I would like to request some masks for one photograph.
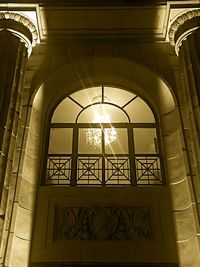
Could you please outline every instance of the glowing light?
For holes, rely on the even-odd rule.
[[[102,138],[105,138],[104,139],[104,143],[106,146],[116,141],[117,137],[117,133],[114,127],[110,127],[112,128],[106,128],[102,129],[96,128],[98,129],[92,128],[87,130],[86,133],[86,140],[87,144],[88,144],[96,146],[101,146],[102,144]],[[99,110],[95,112],[93,123],[111,123],[110,118],[110,116],[103,110],[103,106],[101,103],[99,106]],[[103,133],[103,137],[102,136]]]

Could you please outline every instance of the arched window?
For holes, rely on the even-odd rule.
[[[164,180],[161,165],[161,154],[158,139],[157,124],[153,112],[144,100],[132,93],[121,89],[104,86],[90,88],[74,93],[66,98],[58,105],[53,114],[50,127],[48,153],[46,168],[45,185],[60,185],[83,186],[90,185],[101,186],[128,185],[132,186],[137,185],[162,185]]]

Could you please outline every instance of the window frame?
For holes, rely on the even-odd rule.
[[[81,157],[101,157],[104,162],[102,172],[102,186],[107,186],[105,180],[105,159],[112,156],[116,157],[128,157],[129,162],[130,166],[130,184],[128,185],[135,186],[140,185],[137,181],[136,169],[135,162],[137,157],[146,157],[147,159],[150,157],[155,157],[159,158],[161,167],[160,170],[162,173],[162,181],[159,185],[165,184],[163,168],[161,155],[160,151],[160,147],[158,144],[159,151],[156,153],[148,153],[144,154],[135,152],[134,141],[134,129],[155,129],[158,138],[157,127],[157,123],[113,123],[111,127],[122,129],[127,129],[128,149],[128,153],[122,154],[111,154],[104,151],[106,145],[102,144],[102,153],[95,153],[87,154],[78,152],[79,141],[79,129],[88,129],[89,127],[101,129],[108,128],[111,126],[107,123],[96,123],[92,124],[84,123],[74,123],[76,124],[68,123],[70,124],[64,123],[52,123],[49,130],[53,129],[66,128],[73,129],[72,148],[72,154],[66,154],[66,156],[71,156],[72,161],[71,166],[71,181],[69,185],[73,186],[77,186],[77,160]],[[54,155],[60,155],[58,154],[48,154],[50,157]],[[122,186],[127,185],[125,184],[117,184]],[[118,185],[116,184],[110,184],[113,186]],[[90,184],[94,185],[98,186],[98,184]],[[85,184],[79,184],[83,186]],[[150,183],[149,185],[154,185]],[[59,154],[64,155],[65,154]]]
[[[127,115],[129,122],[111,123],[113,128],[123,128],[127,129],[128,139],[128,143],[129,151],[128,155],[130,163],[130,182],[129,186],[149,186],[166,185],[166,180],[163,156],[163,152],[161,140],[161,136],[159,124],[157,119],[150,105],[145,101],[141,98],[148,106],[151,110],[155,120],[155,122],[147,123],[142,122],[140,123],[136,123],[130,122],[130,119],[127,113],[122,108],[126,106],[131,102],[139,96],[135,95],[130,101],[122,107],[118,107],[118,106],[111,103],[105,102],[104,103],[112,105],[117,107],[121,109]],[[152,156],[158,156],[160,163],[160,170],[162,174],[162,182],[159,184],[143,184],[141,185],[137,183],[137,177],[136,173],[135,160],[136,156],[147,156],[142,154],[135,154],[134,139],[133,135],[134,128],[146,128],[148,129],[153,128],[156,130],[156,134],[158,147],[158,153],[152,154]],[[90,106],[99,104],[102,102],[96,102],[98,103],[91,104],[85,107],[79,112],[75,122],[73,123],[51,123],[52,116],[55,110],[51,113],[52,115],[49,122],[48,127],[48,137],[46,140],[46,154],[43,174],[42,185],[45,185],[45,176],[48,157],[48,149],[50,137],[50,132],[52,128],[73,128],[72,153],[71,152],[72,159],[71,176],[72,178],[70,184],[65,185],[72,186],[77,186],[77,178],[76,171],[77,173],[78,139],[78,129],[84,128],[88,128],[92,126],[92,128],[110,128],[110,123],[78,123],[78,119],[81,113]],[[103,178],[104,182],[100,185],[107,186],[105,182],[105,177]],[[106,153],[102,153],[102,158],[105,158]],[[127,185],[119,184],[119,186],[125,186]],[[98,185],[92,184],[93,187]],[[114,184],[110,186],[117,186]],[[70,98],[72,96],[66,96]],[[131,150],[134,153],[130,153]],[[75,138],[77,141],[74,142]],[[133,140],[131,143],[130,139]],[[83,184],[79,186],[84,186]],[[151,154],[147,155],[151,156]],[[73,130],[76,129],[76,131]]]

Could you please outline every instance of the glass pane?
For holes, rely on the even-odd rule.
[[[85,123],[83,122],[92,123],[104,123],[102,122],[107,123],[113,122],[111,123],[120,122],[128,122],[128,118],[124,112],[119,108],[116,107],[109,104],[96,104],[84,110],[81,114],[78,120],[79,123]]]
[[[71,95],[71,97],[79,103],[84,107],[85,107],[93,103],[93,101],[97,96],[101,96],[102,94],[102,87],[92,87],[94,88],[90,88],[79,91]]]
[[[102,136],[101,129],[97,128],[82,128],[84,129],[79,129],[79,133],[78,148],[78,153],[81,154],[100,154],[102,153],[101,144],[101,140]]]
[[[50,135],[49,145],[49,149],[48,153],[51,154],[71,154],[72,150],[72,136],[73,130],[68,128],[51,128]]]
[[[154,128],[137,128],[133,129],[134,133],[134,137],[135,151],[136,154],[149,154],[158,153],[157,148],[157,140],[156,129]]]
[[[135,96],[133,93],[128,92],[128,91],[117,88],[109,87],[104,87],[104,92],[105,98],[107,98],[111,104],[112,103],[113,103],[121,107],[127,103],[129,101]]]
[[[111,128],[107,128],[104,130],[105,142],[106,146],[105,147],[105,152],[108,154],[128,154],[128,144],[127,129]]]
[[[79,106],[70,99],[69,98],[65,98],[57,107],[54,112],[52,118],[51,122],[54,123],[64,123],[75,122],[76,118],[78,114],[81,110],[81,107]]]
[[[128,114],[130,118],[131,122],[138,123],[154,123],[155,121],[155,119],[153,113],[150,108],[141,98],[138,97],[134,100],[128,105],[124,108],[125,110]]]

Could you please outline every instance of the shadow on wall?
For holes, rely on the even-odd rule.
[[[80,35],[76,40],[69,36],[63,35],[54,37],[50,35],[50,30],[47,39],[47,43],[34,48],[33,55],[29,58],[34,62],[37,57],[38,68],[32,77],[31,89],[33,94],[31,99],[32,109],[29,125],[29,130],[22,173],[22,178],[20,190],[20,203],[16,219],[16,232],[11,255],[11,261],[15,267],[20,266],[20,262],[28,262],[31,243],[31,235],[35,209],[35,197],[37,189],[44,149],[43,145],[51,112],[58,102],[68,94],[92,86],[104,84],[126,89],[136,93],[142,96],[152,104],[159,115],[161,122],[166,128],[165,132],[173,131],[177,121],[174,118],[174,124],[168,123],[169,119],[168,114],[174,114],[175,109],[175,105],[173,97],[167,85],[160,77],[164,74],[167,82],[174,85],[173,75],[170,75],[171,71],[167,59],[162,57],[158,48],[150,42],[154,39],[154,27],[157,16],[157,9],[152,6],[151,16],[138,21],[142,24],[134,24],[134,17],[130,16],[131,23],[138,26],[130,35],[123,25],[118,23],[116,13],[112,16],[108,18],[105,29],[105,20],[98,20],[99,17],[93,14],[93,18],[97,22],[91,31],[92,37],[85,33],[83,41]],[[141,29],[143,21],[149,25],[147,34],[142,37],[134,33]],[[116,6],[125,5],[132,5],[132,1],[118,1]],[[54,25],[54,31],[58,30],[60,21],[58,20],[56,25]],[[139,1],[142,6],[149,4],[149,1]],[[60,1],[56,5],[64,6],[64,1]],[[162,264],[162,266],[176,266],[176,264]],[[104,32],[100,33],[99,29],[103,24]],[[55,2],[48,1],[49,5],[53,6]],[[169,70],[164,72],[163,64]],[[136,1],[131,8],[134,10],[134,5],[139,3]],[[43,264],[32,265],[35,266],[46,266]],[[116,28],[113,30],[112,22]],[[44,8],[48,5],[44,2]],[[54,24],[46,24],[50,27]],[[21,218],[27,218],[23,222]],[[46,15],[51,16],[50,12]],[[114,3],[112,0],[108,3]],[[75,5],[79,5],[71,1]]]

